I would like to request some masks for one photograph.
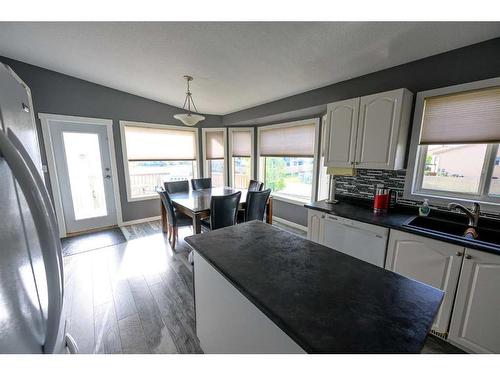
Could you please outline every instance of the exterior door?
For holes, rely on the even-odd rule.
[[[112,226],[117,224],[113,182],[111,171],[110,153],[108,143],[106,127],[101,125],[81,124],[73,122],[55,121],[51,128],[52,142],[56,165],[57,174],[67,234],[105,227]]]
[[[476,250],[466,249],[465,256],[461,273],[450,329],[449,341],[469,351],[477,353],[500,353],[500,295],[499,291],[500,279],[500,256]]]
[[[464,251],[463,247],[391,229],[387,253],[386,264],[385,268],[402,275],[428,284],[445,292],[444,298],[432,328],[436,332],[445,335],[448,330],[455,293],[457,286]]]
[[[395,90],[393,91],[366,96],[361,98],[360,107],[360,116],[358,128],[356,152],[356,168],[382,169],[392,169],[394,164],[395,148],[397,144],[400,121],[403,96],[403,90]]]
[[[327,110],[327,122],[326,149],[325,166],[332,167],[352,167],[354,162],[356,141],[356,134],[358,123],[358,117],[360,98],[355,98],[329,104]]]

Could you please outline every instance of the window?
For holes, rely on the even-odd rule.
[[[420,125],[415,127],[412,139],[406,185],[410,187],[410,191],[406,187],[405,196],[409,198],[418,198],[429,197],[433,203],[444,204],[452,200],[484,202],[488,208],[498,211],[493,205],[500,203],[500,168],[499,164],[500,122],[500,80],[496,79],[418,93],[414,124]],[[496,82],[496,87],[490,84]]]
[[[197,176],[197,131],[193,129],[186,129],[182,127],[125,122],[121,122],[122,145],[125,167],[127,192],[129,201],[158,198],[155,190],[156,186],[161,186],[166,181],[188,180]]]
[[[229,145],[231,158],[230,161],[230,186],[237,188],[247,188],[251,179],[253,178],[253,140],[254,128],[231,128],[229,131]]]
[[[203,129],[205,169],[205,176],[212,178],[212,187],[219,187],[226,185],[225,159],[226,151],[225,143],[226,145],[226,129],[219,128],[215,129]]]
[[[315,148],[317,143],[317,130],[319,126],[318,120],[306,120],[283,124],[268,126],[259,128],[259,157],[260,177],[264,182],[266,188],[271,188],[274,197],[301,203],[308,202],[314,199],[315,180],[316,176]]]

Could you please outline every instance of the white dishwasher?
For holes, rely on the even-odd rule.
[[[326,246],[380,267],[384,267],[385,262],[387,242],[389,230],[387,228],[348,219],[332,215],[326,215],[324,221],[324,229],[323,244]]]

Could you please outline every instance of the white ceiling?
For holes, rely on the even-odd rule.
[[[454,22],[427,23],[417,22],[402,23],[364,22],[220,23],[182,22],[136,23],[125,22],[117,23],[9,23],[0,23],[0,55],[5,56],[110,87],[176,106],[182,106],[184,101],[185,83],[182,77],[186,73],[195,76],[192,86],[193,96],[201,113],[226,114],[372,72],[478,42],[500,36],[500,23]]]

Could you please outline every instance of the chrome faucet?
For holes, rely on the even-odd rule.
[[[448,208],[451,209],[456,209],[462,211],[467,216],[469,221],[468,225],[471,227],[477,227],[480,213],[480,207],[479,203],[475,202],[473,204],[473,208],[470,210],[463,206],[463,205],[453,202],[452,202],[448,204]]]

